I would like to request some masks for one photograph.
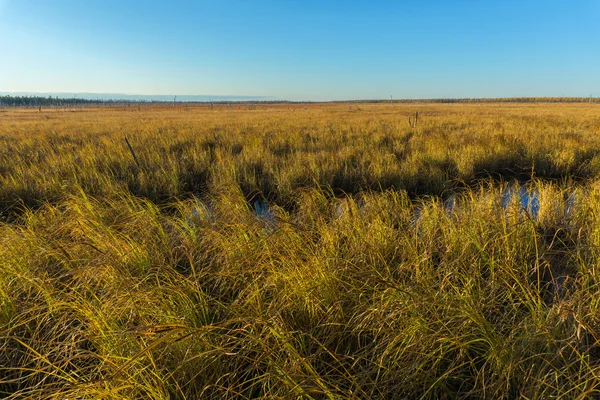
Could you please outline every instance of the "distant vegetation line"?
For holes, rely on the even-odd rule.
[[[119,106],[136,104],[226,104],[230,103],[253,104],[282,104],[331,103],[339,104],[348,103],[464,103],[535,103],[539,102],[546,103],[600,103],[600,98],[590,97],[519,97],[497,98],[444,98],[422,99],[395,99],[391,100],[381,99],[362,100],[316,101],[263,100],[243,100],[193,101],[141,100],[119,99],[100,99],[78,98],[74,97],[66,98],[54,96],[22,96],[0,95],[0,107],[35,107],[89,105],[98,105]]]

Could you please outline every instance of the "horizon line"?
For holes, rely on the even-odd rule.
[[[76,95],[102,96],[102,99],[87,97],[89,98],[81,98],[82,101],[95,101],[104,100],[115,101],[122,100],[135,101],[178,102],[211,102],[213,97],[217,102],[229,100],[233,102],[257,100],[258,101],[298,103],[324,103],[347,102],[399,102],[416,101],[431,102],[449,100],[457,101],[462,100],[485,100],[544,99],[596,99],[597,97],[591,95],[587,96],[526,96],[492,97],[430,97],[426,98],[416,97],[407,97],[389,98],[385,97],[377,98],[353,98],[333,100],[293,100],[277,98],[277,96],[257,95],[216,95],[194,94],[145,94],[110,92],[86,92],[50,91],[46,92],[18,91],[0,90],[0,95],[17,95],[22,96],[35,95],[48,95],[52,96],[63,95]],[[119,96],[134,97],[139,97],[144,99],[124,98],[117,98]],[[185,100],[185,98],[203,98],[203,100]],[[61,97],[56,99],[72,99],[77,97]],[[106,97],[108,96],[118,96],[117,97]],[[177,100],[178,96],[181,100]]]

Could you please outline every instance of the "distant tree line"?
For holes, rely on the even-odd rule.
[[[18,107],[61,106],[71,106],[83,104],[98,104],[106,102],[106,100],[96,100],[72,98],[61,98],[49,96],[50,97],[34,96],[18,96],[4,95],[0,97],[0,106],[7,107]],[[110,100],[107,102],[113,102]]]
[[[220,105],[233,103],[238,104],[300,104],[333,103],[353,104],[364,103],[532,103],[541,102],[564,103],[600,103],[600,98],[591,97],[524,97],[502,98],[458,98],[424,99],[364,100],[326,101],[321,102],[307,101],[291,101],[263,100],[251,101],[247,100],[239,101],[186,101],[182,102],[162,101],[108,99],[61,98],[57,97],[0,95],[0,107],[71,107],[89,105],[98,105],[110,107],[118,106],[122,107],[126,106],[146,104],[176,104],[188,105],[199,104]]]
[[[451,98],[429,99],[404,99],[382,100],[358,100],[336,101],[333,103],[417,103],[535,103],[539,102],[552,103],[600,103],[600,98],[592,97],[511,97],[509,98]]]
[[[311,103],[309,102],[276,101],[270,100],[260,100],[252,101],[248,100],[234,101],[219,100],[215,101],[189,101],[149,100],[141,99],[137,100],[119,99],[94,99],[78,98],[74,97],[70,98],[62,98],[50,96],[46,97],[42,96],[24,96],[0,95],[0,107],[63,107],[89,105],[122,106],[129,107],[144,104],[149,105],[153,104],[164,105],[174,104],[181,105],[206,104],[225,105],[234,103],[237,104],[270,104],[293,103]]]

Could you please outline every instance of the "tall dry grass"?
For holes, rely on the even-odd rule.
[[[304,110],[266,110],[55,113],[46,118],[20,111],[2,117],[1,193],[5,220],[0,226],[0,393],[7,398],[330,398],[586,398],[598,396],[600,370],[599,327],[600,186],[595,168],[598,124],[597,110],[589,106],[412,105],[408,108],[346,105]],[[534,214],[508,183],[476,180],[486,177],[537,177],[528,184],[540,206]],[[249,198],[270,200],[269,215],[257,215]],[[419,124],[412,130],[402,114],[419,110]],[[138,169],[123,139],[126,132],[141,164]]]
[[[101,110],[78,113],[10,111],[3,113],[0,122],[0,203],[5,211],[15,210],[21,204],[35,206],[46,201],[56,201],[79,186],[90,195],[102,195],[121,190],[162,203],[187,194],[204,194],[214,182],[233,179],[249,199],[259,191],[267,198],[281,205],[291,201],[297,189],[331,186],[337,193],[355,194],[363,190],[404,189],[411,195],[443,194],[460,186],[469,185],[481,178],[530,178],[575,179],[596,177],[600,169],[600,110],[595,104],[473,105],[411,105],[340,105],[289,109],[223,110],[197,109],[130,112]],[[414,129],[409,126],[407,117],[419,111],[419,123]],[[124,140],[128,137],[141,165],[136,164]]]

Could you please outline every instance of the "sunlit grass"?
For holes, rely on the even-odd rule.
[[[346,105],[288,109],[111,112],[99,111],[34,115],[16,111],[1,120],[0,191],[5,221],[0,226],[0,394],[10,398],[350,398],[584,398],[598,396],[600,369],[599,333],[600,185],[596,171],[600,114],[592,105],[497,106],[493,105],[446,105],[361,106],[360,112]],[[527,190],[535,195],[539,210],[524,206],[512,178],[528,178]],[[271,205],[268,219],[253,212],[253,201],[267,199]],[[419,109],[419,125],[410,129],[406,116]],[[127,135],[141,164],[138,168],[124,142]]]

